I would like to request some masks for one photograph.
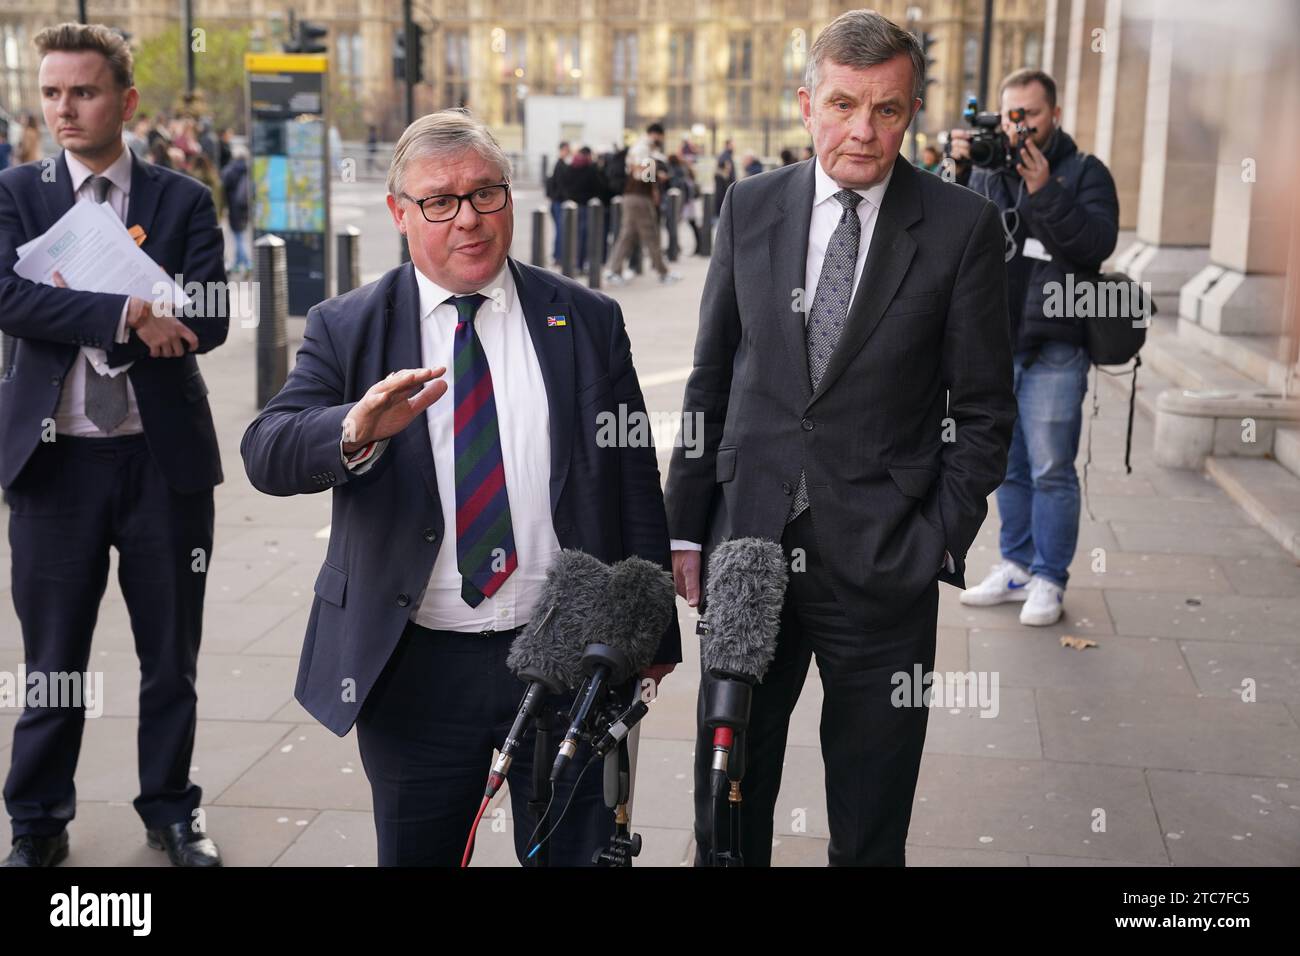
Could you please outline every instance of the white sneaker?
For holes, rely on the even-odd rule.
[[[610,286],[622,286],[625,284],[625,280],[622,275],[607,271],[604,274],[604,279]]]
[[[1061,618],[1063,611],[1063,599],[1064,589],[1047,579],[1039,576],[1034,576],[1027,587],[1028,595],[1019,617],[1021,624],[1029,626],[1048,626],[1054,624]]]
[[[1004,560],[994,567],[983,581],[974,587],[964,590],[960,596],[960,603],[969,606],[991,606],[1003,603],[1025,601],[1027,596],[1027,586],[1031,579],[1029,573],[1017,564]]]
[[[659,281],[662,284],[670,284],[681,280],[682,276],[678,273],[674,271],[670,271],[660,276]]]

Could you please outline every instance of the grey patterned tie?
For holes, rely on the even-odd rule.
[[[810,382],[814,393],[818,387],[847,320],[861,233],[861,222],[856,209],[862,198],[857,192],[842,189],[833,196],[843,207],[841,216],[828,244],[806,325],[806,339]],[[791,522],[810,506],[805,474],[802,470],[787,521]]]
[[[103,432],[110,433],[126,418],[128,410],[127,378],[125,372],[114,376],[101,375],[83,354],[82,360],[85,366],[85,382],[84,405],[86,417]],[[95,201],[100,204],[106,200],[111,183],[106,177],[94,176],[90,181]]]

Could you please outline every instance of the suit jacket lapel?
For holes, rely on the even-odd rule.
[[[921,218],[922,208],[915,178],[919,174],[900,156],[895,161],[893,174],[879,212],[863,269],[843,331],[812,400],[819,398],[839,377],[879,324],[884,312],[902,282],[916,250],[915,240],[906,231],[909,226]]]
[[[150,165],[144,163],[132,153],[131,189],[128,203],[127,216],[125,225],[129,228],[138,224],[147,235],[150,231],[162,191],[157,170]]]
[[[796,311],[793,307],[795,290],[804,290],[810,224],[815,188],[814,160],[804,162],[802,169],[795,174],[792,188],[782,191],[773,205],[774,218],[768,227],[770,266],[774,300],[777,304],[778,324],[788,351],[796,382],[806,400],[812,392],[808,373],[805,316],[811,304],[805,294],[799,295],[805,311]]]
[[[74,204],[74,196],[71,183],[71,176],[62,150],[55,161],[55,174],[53,182],[41,181],[39,191],[49,219],[43,226],[47,229],[66,213]]]
[[[420,310],[419,293],[412,264],[408,262],[398,274],[389,291],[386,302],[386,334],[383,375],[400,370],[424,367],[420,329]],[[427,423],[422,420],[414,423],[393,438],[393,451],[408,459],[424,479],[427,488],[434,501],[440,501],[435,465]],[[441,400],[452,398],[450,391]]]
[[[571,304],[558,299],[556,287],[535,277],[528,267],[521,267],[512,259],[508,259],[526,324],[538,359],[546,389],[550,423],[551,464],[549,487],[552,518],[567,479],[571,459],[575,413],[575,378],[573,336],[574,319]],[[564,325],[549,325],[547,319],[553,316],[563,316]]]

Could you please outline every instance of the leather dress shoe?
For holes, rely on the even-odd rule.
[[[52,836],[23,835],[14,839],[11,852],[0,867],[52,867],[65,860],[68,855],[69,842],[66,830]]]
[[[194,831],[188,823],[178,822],[156,829],[146,829],[147,845],[154,849],[165,850],[171,863],[180,867],[221,867],[222,863],[218,847],[202,830]]]

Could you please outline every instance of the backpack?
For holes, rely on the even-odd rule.
[[[1156,304],[1145,294],[1140,285],[1123,272],[1077,274],[1075,286],[1087,283],[1094,286],[1093,302],[1095,306],[1083,321],[1084,343],[1091,362],[1098,372],[1114,376],[1131,374],[1128,414],[1126,426],[1125,464],[1126,474],[1132,474],[1131,459],[1132,436],[1135,408],[1137,371],[1141,364],[1140,351],[1144,344],[1151,317],[1157,312]],[[1084,466],[1085,498],[1088,467],[1091,462],[1091,422],[1090,418],[1088,455]],[[1089,154],[1079,150],[1080,174],[1074,183],[1076,190]],[[1118,314],[1112,314],[1101,307],[1123,300],[1124,306]],[[1104,370],[1100,366],[1123,365],[1133,362],[1131,368],[1114,372]],[[1099,411],[1096,381],[1094,376],[1093,403],[1093,420]],[[1135,314],[1144,317],[1142,322],[1133,321]]]

